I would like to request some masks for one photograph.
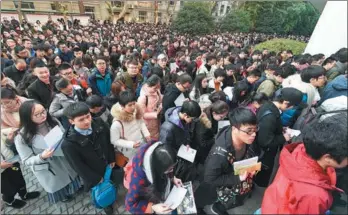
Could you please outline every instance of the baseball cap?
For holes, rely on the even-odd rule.
[[[308,106],[307,103],[303,102],[303,93],[299,90],[295,88],[289,87],[287,88],[285,88],[281,89],[278,95],[280,97],[284,100],[289,102],[289,106],[296,106],[301,108],[305,108]]]

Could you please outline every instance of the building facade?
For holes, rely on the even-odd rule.
[[[87,0],[69,1],[63,0],[58,2],[58,4],[64,7],[67,18],[78,18],[87,19],[92,18],[98,20],[110,20],[114,22],[121,19],[130,22],[168,23],[177,13],[180,9],[180,0],[162,1],[103,1]],[[52,1],[31,0],[27,1],[22,1],[21,6],[21,12],[24,18],[28,20],[37,19],[43,19],[44,16],[50,15],[53,19],[64,16],[61,9],[57,8],[57,1]],[[2,17],[11,16],[18,17],[18,13],[17,8],[20,1],[1,0],[1,7]]]

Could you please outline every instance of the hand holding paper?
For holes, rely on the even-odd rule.
[[[182,106],[185,100],[185,97],[183,93],[181,93],[177,98],[174,103],[175,103],[176,106],[179,107],[177,106]]]
[[[187,190],[186,188],[174,186],[169,195],[164,203],[164,204],[168,206],[172,209],[174,210],[175,209],[180,205],[184,198],[186,194]]]
[[[251,173],[262,170],[261,169],[261,162],[257,162],[258,160],[258,156],[251,158],[236,162],[233,163],[234,170],[234,174],[237,175],[243,175],[249,173]]]
[[[197,150],[191,148],[184,145],[181,145],[178,152],[177,156],[178,156],[186,160],[191,162],[192,163],[194,162],[197,151]]]

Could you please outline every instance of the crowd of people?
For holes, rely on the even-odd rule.
[[[63,19],[56,23],[50,19],[44,24],[3,20],[2,26],[1,81],[1,186],[2,200],[8,207],[23,208],[27,200],[39,197],[40,192],[27,192],[25,183],[19,162],[9,162],[17,153],[23,165],[29,167],[47,194],[50,204],[71,201],[79,190],[83,189],[88,192],[102,181],[107,165],[112,168],[111,178],[116,186],[129,189],[125,200],[125,209],[133,214],[169,214],[174,209],[164,203],[173,186],[181,186],[186,182],[192,182],[198,214],[204,214],[203,206],[210,205],[213,213],[223,215],[230,209],[243,205],[246,198],[250,197],[256,185],[267,188],[258,212],[262,214],[325,214],[333,205],[346,204],[341,198],[341,189],[347,191],[348,160],[347,141],[347,48],[342,48],[331,56],[303,54],[294,56],[291,50],[283,50],[278,53],[253,49],[255,44],[277,36],[252,33],[214,34],[197,37],[170,32],[170,26],[162,25],[127,23],[115,24],[92,21],[85,27],[77,21],[65,24]],[[260,171],[246,171],[236,175],[232,163],[256,156],[262,164]],[[46,148],[38,147],[46,144],[45,136],[57,128],[64,134],[60,143],[62,154],[56,155],[56,148]],[[182,147],[197,150],[193,163],[178,156],[178,150]],[[112,214],[113,209],[111,205],[103,209],[108,214]],[[227,121],[229,125],[220,126],[220,121]],[[301,131],[300,135],[293,135],[290,131]],[[296,37],[301,40],[308,40],[303,37]],[[20,199],[14,198],[18,192]]]

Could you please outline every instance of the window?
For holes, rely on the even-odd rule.
[[[226,13],[227,15],[230,11],[231,7],[229,6],[227,6],[226,9]]]
[[[57,11],[55,10],[57,10],[56,6],[57,5],[53,3],[52,5],[51,3],[51,10]]]
[[[111,4],[111,6],[119,7],[123,7],[123,5],[124,3],[120,1],[112,1]]]
[[[85,6],[85,12],[88,13],[94,13],[95,8],[91,6]]]
[[[223,14],[224,10],[224,7],[226,6],[222,5],[220,7],[220,14]]]
[[[172,0],[170,1],[170,5],[174,5],[174,1]]]
[[[33,2],[22,2],[21,4],[21,8],[24,9],[30,9],[34,10],[35,9],[34,4]],[[15,7],[18,8],[18,2],[14,2]]]
[[[140,22],[146,22],[147,16],[147,12],[145,11],[139,11],[138,17]]]

